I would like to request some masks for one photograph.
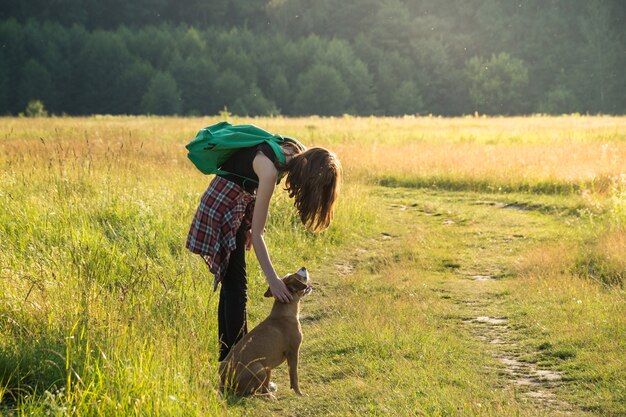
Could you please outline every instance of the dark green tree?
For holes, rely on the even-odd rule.
[[[142,102],[144,95],[149,88],[149,84],[155,75],[155,71],[150,64],[143,60],[135,59],[124,71],[119,80],[119,85],[120,91],[123,91],[123,96],[120,102],[118,113],[125,114],[141,114],[143,111]]]
[[[102,31],[97,31],[89,36],[77,60],[80,70],[76,81],[80,87],[77,99],[81,114],[92,114],[96,113],[117,114],[123,105],[125,93],[121,87],[120,82],[126,70],[133,62],[132,56],[119,36]]]
[[[570,90],[563,86],[557,85],[546,93],[539,105],[538,109],[541,113],[552,114],[566,114],[575,112],[579,106],[575,96]]]
[[[624,46],[621,42],[616,32],[612,31],[611,24],[611,10],[604,1],[596,0],[588,0],[586,4],[584,15],[580,17],[580,25],[583,42],[579,47],[581,61],[577,69],[577,81],[575,86],[578,98],[585,103],[581,111],[593,113],[615,113],[626,110],[622,104],[626,103],[624,87],[626,87],[625,72],[624,68],[619,65],[620,54],[614,53],[622,49],[622,58],[624,54]]]
[[[8,86],[9,82],[8,69],[4,55],[4,51],[0,50],[0,116],[8,114],[10,111],[8,104],[8,95],[9,97]]]
[[[180,35],[180,39],[177,45],[177,49],[183,58],[196,57],[206,54],[207,50],[206,40],[198,29],[194,28],[190,28]]]
[[[384,50],[400,52],[409,45],[412,33],[411,16],[405,3],[399,0],[385,0],[380,6],[373,17],[375,23],[367,30],[371,44],[376,47]]]
[[[0,22],[0,43],[2,46],[2,56],[3,60],[2,64],[4,75],[6,88],[5,92],[6,110],[11,113],[15,114],[24,109],[19,107],[18,101],[20,98],[15,87],[19,82],[20,78],[20,72],[24,64],[26,55],[23,44],[23,27],[14,18]]]
[[[153,68],[160,70],[167,70],[171,63],[177,50],[176,36],[173,36],[174,28],[165,24],[161,26],[150,26],[141,28],[137,30],[133,30],[126,28],[120,28],[117,32],[131,54],[146,61],[151,64]]]
[[[261,90],[257,86],[253,86],[241,94],[235,101],[231,109],[234,114],[246,116],[253,115],[262,115],[260,116],[274,115],[279,114],[275,104],[264,96]]]
[[[417,87],[413,81],[404,81],[397,88],[389,107],[388,114],[395,115],[414,115],[423,112],[423,104],[421,95]]]
[[[180,89],[184,104],[183,113],[188,114],[202,115],[215,114],[220,110],[218,101],[215,96],[215,83],[218,72],[217,67],[208,56],[200,55],[193,55],[184,60],[180,59],[174,62],[171,67],[171,72],[177,82]]]
[[[349,89],[338,71],[328,66],[317,64],[299,78],[297,84],[297,89],[294,104],[294,110],[297,114],[304,115],[311,115],[316,114],[326,116],[341,115],[345,111],[350,95]]]
[[[288,76],[289,69],[295,61],[296,52],[295,44],[284,36],[280,34],[271,34],[273,35],[259,37],[254,44],[251,51],[247,51],[249,56],[257,70],[257,85],[264,93],[267,98],[275,103],[280,109],[287,109],[290,105],[290,80]]]
[[[415,73],[414,64],[407,58],[394,51],[380,54],[380,59],[377,65],[375,77],[375,82],[381,113],[388,115],[395,114],[392,110],[396,99],[395,95],[400,84],[404,81],[409,81],[414,82],[409,77]]]
[[[341,40],[331,40],[315,59],[317,63],[326,65],[337,70],[346,84],[350,92],[350,95],[345,112],[355,114],[373,114],[377,106],[376,96],[374,92],[373,82],[373,78],[369,72],[367,67],[355,54],[352,48],[348,42]]]
[[[241,50],[238,51],[232,48],[230,48],[223,54],[218,55],[217,60],[220,69],[231,71],[238,75],[247,85],[251,85],[255,84],[257,79],[256,68],[254,63],[245,51]]]
[[[277,109],[280,112],[284,112],[289,113],[291,105],[291,100],[290,87],[287,78],[282,74],[277,74],[272,80],[269,86],[268,93],[269,98],[276,103]]]
[[[315,35],[312,35],[294,42],[294,51],[287,51],[288,55],[287,64],[285,68],[285,74],[292,84],[296,82],[298,77],[309,70],[316,65],[316,57],[322,56],[326,47],[329,42]]]
[[[21,78],[18,87],[18,95],[20,99],[18,106],[25,108],[28,102],[32,100],[40,100],[45,104],[54,97],[54,92],[52,83],[52,79],[49,72],[38,62],[31,58],[24,65],[21,72]]]
[[[67,28],[54,24],[47,24],[42,27],[46,35],[57,48],[59,59],[56,64],[49,64],[48,68],[54,81],[57,98],[45,104],[54,113],[84,114],[81,101],[82,89],[81,80],[85,69],[81,66],[82,52],[85,48],[85,44],[89,41],[90,35],[84,27],[77,25]],[[101,113],[104,110],[95,110]]]
[[[247,91],[247,85],[243,79],[233,71],[229,69],[227,69],[218,76],[215,82],[215,101],[221,110],[223,107],[231,107],[239,97]]]
[[[416,35],[411,41],[410,45],[411,55],[415,64],[413,73],[416,86],[419,85],[421,94],[424,99],[424,111],[435,114],[461,114],[467,111],[468,105],[468,98],[465,75],[462,67],[464,60],[455,61],[453,54],[463,55],[465,51],[459,51],[454,45],[462,40],[458,38],[448,42],[444,39],[449,33],[454,32],[455,28],[451,26],[451,22],[434,16],[418,17],[413,22],[413,30]],[[446,35],[434,37],[432,32],[443,33]]]
[[[180,114],[183,107],[182,99],[175,79],[167,72],[157,72],[149,83],[146,92],[143,97],[141,103],[141,108],[144,113],[158,115],[169,115]]]
[[[487,114],[517,114],[524,111],[525,105],[523,101],[524,91],[528,84],[528,71],[524,62],[505,53],[492,56],[488,61],[477,57],[470,59],[467,64],[467,74],[470,84],[469,93],[476,111]]]

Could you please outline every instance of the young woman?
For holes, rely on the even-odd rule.
[[[264,233],[270,201],[276,187],[285,175],[285,187],[290,197],[294,199],[294,205],[304,226],[313,231],[325,230],[332,220],[341,174],[341,166],[335,154],[322,148],[301,149],[296,143],[287,140],[281,145],[286,158],[286,164],[280,165],[271,147],[265,144],[239,150],[222,165],[221,170],[231,174],[215,176],[201,199],[187,238],[186,247],[193,252],[201,255],[215,277],[215,288],[222,283],[218,308],[218,330],[220,345],[219,361],[223,360],[231,348],[247,331],[246,315],[247,285],[245,250],[254,247],[254,251],[273,295],[277,301],[288,303],[293,297],[273,267],[264,239]],[[242,177],[258,180],[258,184],[247,180]]]

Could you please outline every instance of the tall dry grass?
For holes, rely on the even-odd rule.
[[[255,119],[231,118],[231,123],[253,123],[264,129],[296,137],[309,146],[324,146],[332,148],[341,158],[349,181],[377,181],[384,178],[392,178],[406,184],[472,184],[484,191],[519,187],[537,191],[555,189],[559,192],[582,188],[591,188],[604,193],[611,187],[611,179],[623,174],[626,163],[626,117],[556,117],[480,118],[471,117],[450,119],[431,117],[401,118],[269,118]],[[179,166],[190,169],[181,147],[202,127],[217,122],[218,118],[193,119],[96,117],[83,119],[0,119],[0,136],[4,150],[11,155],[22,154],[31,164],[49,161],[53,154],[50,148],[58,146],[61,157],[77,156],[79,162],[110,162],[109,155],[116,159],[116,168],[132,153],[143,163],[151,161],[168,168]],[[46,148],[37,145],[42,140],[52,145]]]
[[[415,180],[421,185],[446,180],[450,183],[472,182],[484,185],[482,190],[497,190],[498,186],[524,186],[531,188],[540,184],[562,184],[564,189],[593,185],[603,192],[609,185],[608,178],[622,173],[626,162],[626,119],[617,117],[570,117],[460,118],[451,119],[431,117],[399,118],[279,119],[264,119],[259,125],[270,130],[300,137],[304,143],[333,147],[339,154],[352,179],[376,180],[388,177],[396,178],[408,183]]]

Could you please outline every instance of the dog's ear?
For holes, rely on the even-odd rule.
[[[301,282],[297,274],[294,274],[290,276],[285,280],[285,283],[290,291],[290,292],[295,293],[304,289],[307,287],[307,284]]]

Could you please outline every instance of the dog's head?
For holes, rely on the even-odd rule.
[[[296,272],[285,276],[282,280],[285,284],[294,297],[295,299],[299,299],[307,295],[311,292],[313,288],[308,284],[309,280],[308,272],[306,268],[302,267]],[[268,288],[264,295],[266,297],[272,297],[271,291],[268,286]]]

